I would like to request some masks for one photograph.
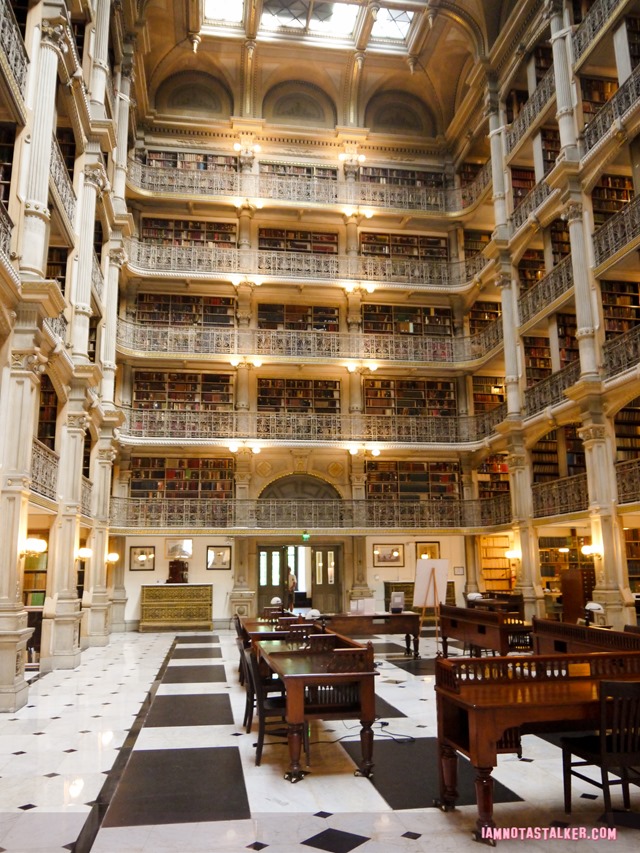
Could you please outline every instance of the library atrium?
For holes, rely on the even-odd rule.
[[[14,716],[87,667],[108,666],[114,647],[152,651],[162,664],[172,631],[233,631],[234,617],[255,617],[278,596],[285,600],[289,571],[296,575],[295,607],[329,613],[388,609],[394,591],[413,606],[419,559],[445,561],[447,604],[464,606],[470,593],[519,596],[523,615],[576,623],[592,605],[600,623],[618,630],[637,621],[640,599],[640,236],[640,0],[0,0],[0,710]]]

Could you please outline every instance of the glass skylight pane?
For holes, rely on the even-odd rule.
[[[314,2],[309,28],[313,32],[319,32],[339,36],[348,36],[352,34],[358,14],[359,7],[353,4],[349,4],[325,2]]]
[[[243,12],[244,0],[205,0],[204,7],[204,17],[206,21],[235,23],[243,21]]]
[[[406,38],[414,13],[410,11],[401,11],[384,8],[380,8],[378,12],[377,19],[372,28],[372,38],[403,40]]]
[[[267,0],[264,4],[261,25],[266,28],[272,30],[282,27],[304,29],[306,26],[310,0]]]

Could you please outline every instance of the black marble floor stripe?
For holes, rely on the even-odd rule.
[[[162,679],[163,684],[211,683],[222,683],[226,681],[225,667],[221,665],[187,665],[185,666],[168,666]]]
[[[205,648],[176,647],[172,653],[171,658],[174,660],[180,659],[203,658],[222,658],[222,652],[220,648],[205,647]]]
[[[379,654],[391,654],[406,655],[406,646],[391,642],[382,641],[377,643],[374,639],[373,644],[373,649],[374,655]]]
[[[394,707],[389,703],[376,694],[375,699],[375,713],[377,719],[399,718],[406,717],[406,714],[405,714]]]
[[[247,819],[251,816],[239,751],[236,747],[136,751],[132,754],[121,781],[108,809],[103,823],[104,827],[114,827]],[[185,851],[189,840],[185,837]]]
[[[169,727],[192,726],[221,725],[233,725],[234,721],[229,694],[223,694],[163,695],[155,697],[145,722],[145,727]]]
[[[175,642],[178,644],[187,643],[219,643],[220,641],[219,636],[214,634],[194,634],[192,635],[177,635]]]

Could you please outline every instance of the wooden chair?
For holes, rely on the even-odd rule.
[[[254,685],[253,675],[249,668],[247,654],[250,654],[250,648],[243,644],[241,639],[238,637],[237,642],[240,653],[242,670],[243,670],[243,681],[245,688],[246,697],[243,726],[248,734],[251,731],[253,720],[254,711],[257,700]],[[267,696],[275,693],[280,696],[284,695],[284,685],[281,679],[270,676],[266,678],[260,674],[260,679],[263,693]]]
[[[255,706],[258,718],[258,739],[256,745],[256,756],[255,763],[258,767],[261,762],[265,733],[286,735],[286,700],[284,695],[270,697],[265,689],[256,656],[249,650],[245,650],[245,656],[247,663],[247,671],[251,679],[255,696]],[[276,731],[267,728],[274,719],[279,724]]]
[[[571,777],[575,776],[601,789],[603,793],[606,820],[609,826],[614,825],[610,786],[622,785],[624,809],[630,810],[629,783],[640,784],[640,682],[602,681],[600,685],[600,729],[598,734],[561,738],[563,764],[564,808],[566,813],[571,813]],[[601,782],[596,781],[573,769],[590,765],[601,767]],[[610,780],[609,775],[613,770],[620,777]],[[572,755],[576,756],[581,760],[571,761]]]

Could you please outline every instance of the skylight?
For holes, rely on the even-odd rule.
[[[372,38],[379,39],[384,39],[405,40],[415,13],[408,11],[384,8],[380,8],[371,32]]]
[[[334,2],[325,2],[325,0],[265,0],[261,22],[262,28],[272,31],[282,28],[303,30],[310,33],[325,35],[346,37],[352,34],[360,6],[355,4]]]
[[[243,20],[244,0],[204,0],[204,19],[214,23],[238,23]]]

